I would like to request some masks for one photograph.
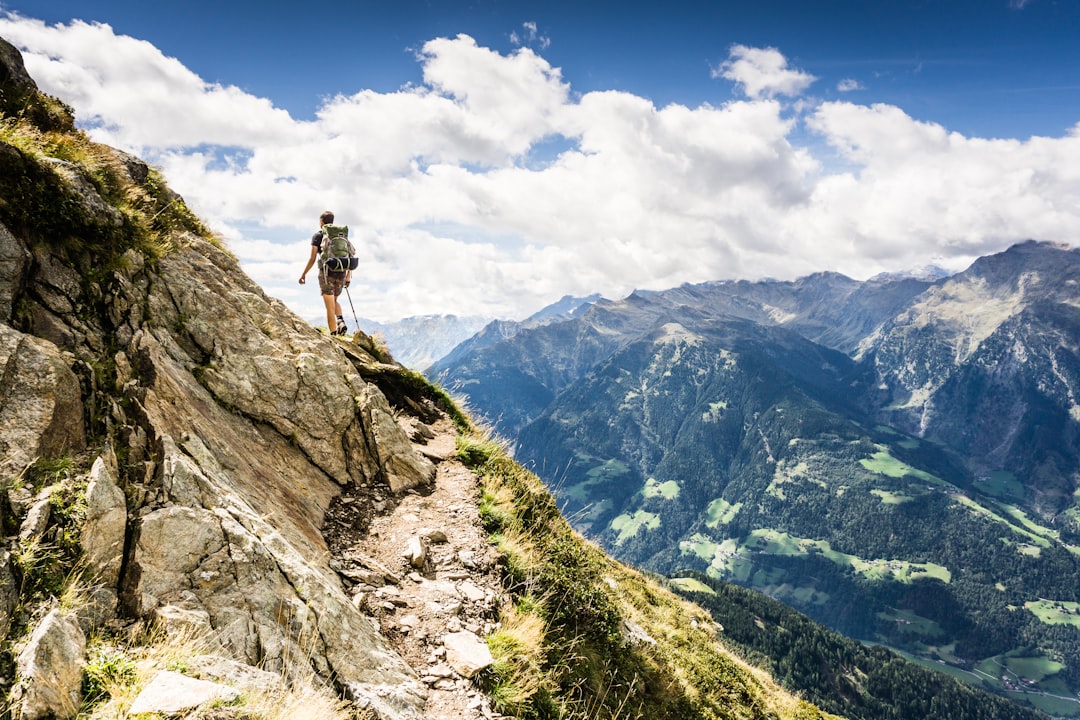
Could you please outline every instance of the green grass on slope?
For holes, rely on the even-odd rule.
[[[703,610],[684,601],[654,581],[617,562],[577,534],[561,516],[555,502],[540,480],[510,459],[495,442],[470,433],[459,439],[459,456],[477,471],[483,487],[480,515],[504,557],[504,583],[509,596],[500,613],[502,629],[488,639],[497,663],[484,674],[483,683],[502,713],[521,718],[655,719],[751,719],[804,720],[827,717],[818,709],[782,690],[770,677],[737,658],[722,645],[713,622]]]

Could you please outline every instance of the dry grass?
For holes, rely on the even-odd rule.
[[[81,131],[44,131],[22,118],[8,118],[0,121],[0,142],[13,146],[62,179],[65,185],[77,187],[78,181],[73,175],[81,175],[92,183],[104,201],[120,212],[125,219],[126,244],[132,243],[149,258],[160,258],[188,244],[192,235],[203,238],[227,253],[222,238],[208,229],[179,196],[169,190],[159,172],[151,167],[145,181],[133,182],[123,159],[113,148],[94,142]],[[59,160],[70,165],[57,165],[49,160]]]
[[[193,630],[166,632],[159,629],[141,629],[120,640],[97,638],[91,641],[88,653],[87,675],[92,693],[88,700],[94,701],[78,715],[83,720],[127,720],[132,703],[142,690],[163,670],[184,672],[193,659],[209,653],[212,643],[206,634]],[[226,716],[251,720],[357,720],[358,715],[313,673],[264,687],[236,688],[242,692],[238,699],[226,704],[229,712],[223,715],[221,706],[197,709],[185,716],[190,718]]]
[[[244,694],[238,704],[248,716],[262,720],[349,720],[353,717],[348,703],[337,697],[328,689],[314,684],[309,677],[306,682],[296,682],[267,690],[260,689]]]

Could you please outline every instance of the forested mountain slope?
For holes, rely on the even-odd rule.
[[[527,331],[440,368],[439,382],[468,396],[471,404],[515,443],[518,458],[534,467],[554,491],[576,526],[621,558],[662,573],[690,567],[761,590],[852,636],[881,642],[976,673],[999,690],[1035,688],[1069,699],[1042,703],[1055,712],[1075,712],[1080,675],[1080,517],[1077,504],[1080,367],[1080,252],[1032,241],[975,262],[967,271],[934,281],[883,277],[864,282],[824,273],[792,282],[722,282],[633,295],[619,302],[599,302],[578,318]],[[1033,684],[1013,683],[1010,667]]]

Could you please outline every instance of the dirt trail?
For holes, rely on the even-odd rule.
[[[354,602],[380,625],[384,634],[430,690],[424,716],[436,720],[483,720],[502,717],[491,708],[488,698],[475,686],[474,665],[484,662],[482,639],[495,628],[501,586],[495,564],[496,556],[478,515],[479,480],[454,457],[456,428],[444,417],[428,427],[411,418],[405,423],[416,449],[438,464],[434,485],[393,500],[388,492],[354,487],[340,497],[328,513],[325,531],[338,570],[353,594]]]

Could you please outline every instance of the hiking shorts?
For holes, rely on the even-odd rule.
[[[340,295],[344,287],[346,272],[338,272],[320,271],[319,276],[319,284],[321,294],[337,297]]]

